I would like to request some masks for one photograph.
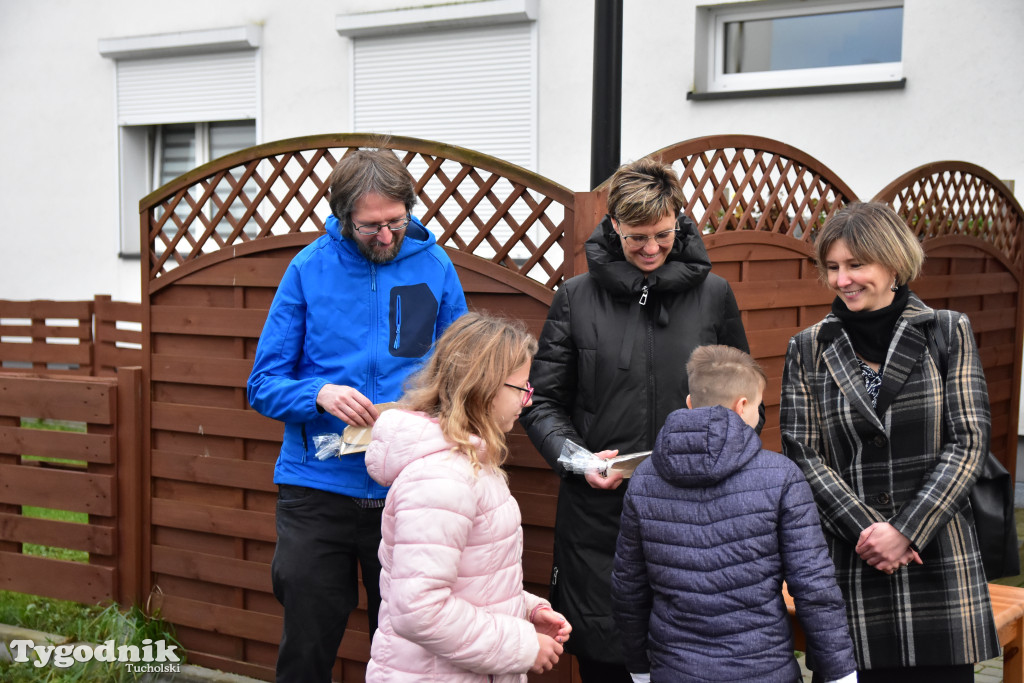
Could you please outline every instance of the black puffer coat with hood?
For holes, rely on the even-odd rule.
[[[710,273],[711,264],[695,224],[683,215],[677,220],[678,234],[665,263],[648,275],[625,260],[620,240],[607,215],[585,244],[589,272],[567,280],[555,294],[529,376],[535,390],[533,405],[520,418],[531,440],[551,467],[561,475],[555,530],[554,565],[551,580],[551,602],[574,626],[567,650],[591,660],[620,663],[624,661],[612,615],[610,581],[623,498],[628,482],[611,491],[593,489],[581,475],[568,473],[556,462],[567,438],[593,452],[617,448],[621,454],[652,449],[658,432],[670,412],[685,407],[688,386],[685,365],[693,348],[706,344],[723,344],[749,351],[734,294],[726,280]]]

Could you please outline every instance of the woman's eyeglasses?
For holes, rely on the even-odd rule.
[[[526,382],[526,387],[521,387],[504,382],[504,386],[516,389],[522,392],[524,392],[522,396],[522,405],[525,407],[530,401],[534,393],[534,389],[529,382]]]
[[[648,242],[652,237],[647,235],[635,234],[628,235],[620,233],[620,235],[630,248],[639,249],[645,247]],[[679,230],[674,228],[654,234],[653,238],[658,245],[666,246],[672,243],[676,234]]]
[[[403,218],[379,224],[368,224],[355,226],[355,230],[361,234],[369,236],[378,234],[382,229],[387,228],[392,232],[398,232],[404,230],[410,222],[409,215]]]

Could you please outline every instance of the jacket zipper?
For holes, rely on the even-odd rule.
[[[303,448],[302,463],[305,463],[308,451],[308,441],[307,434],[306,425],[304,422],[301,426],[301,432],[302,436]]]
[[[396,311],[395,334],[395,339],[393,345],[393,349],[398,350],[400,347],[401,315],[401,297],[399,294],[396,298]]]
[[[642,288],[642,292],[639,301],[640,305],[643,306],[645,305],[648,297],[648,285],[644,284]]]
[[[372,309],[371,316],[372,324],[371,333],[369,338],[371,341],[369,345],[371,350],[370,363],[368,376],[372,385],[367,387],[372,395],[368,395],[372,403],[376,403],[376,394],[375,387],[372,383],[372,379],[375,375],[377,350],[377,345],[372,340],[378,339],[376,329],[378,322],[378,314],[379,302],[377,294],[376,269],[375,264],[371,263],[370,268],[372,300]]]
[[[657,437],[657,429],[655,415],[657,407],[656,400],[654,365],[654,350],[653,323],[650,313],[646,317],[646,322],[648,355],[647,360],[647,370],[648,402],[649,438],[648,447],[653,447]],[[645,285],[643,297],[645,300],[647,287]]]

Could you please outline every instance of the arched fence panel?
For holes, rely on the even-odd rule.
[[[893,181],[875,196],[874,201],[889,203],[923,241],[936,237],[959,235],[977,238],[990,243],[1016,268],[1024,267],[1024,211],[1004,183],[984,168],[965,162],[942,161],[924,165],[912,170]]]
[[[313,137],[264,145],[219,160],[178,179],[141,203],[148,255],[144,305],[147,438],[143,448],[151,490],[145,560],[150,606],[175,625],[180,639],[194,662],[271,680],[281,628],[281,609],[270,589],[270,565],[275,543],[273,470],[283,430],[281,423],[262,417],[247,405],[245,386],[266,314],[285,268],[295,254],[322,233],[330,169],[354,148],[375,143],[367,135]],[[556,286],[563,279],[563,234],[572,234],[574,196],[556,184],[484,155],[427,141],[393,137],[387,142],[411,170],[420,202],[414,211],[450,253],[472,308],[522,319],[538,335]],[[543,594],[551,571],[551,531],[557,480],[518,427],[511,439],[510,484],[522,508],[526,533],[524,558],[527,586]],[[370,645],[364,594],[348,625],[334,673],[343,680],[361,680]],[[565,666],[554,680],[568,680]]]
[[[673,165],[679,175],[685,201],[683,211],[694,219],[703,234],[718,234],[729,231],[763,231],[787,236],[810,243],[825,220],[845,204],[857,199],[849,187],[821,162],[798,149],[771,139],[745,135],[716,135],[692,139],[663,148],[652,154]]]
[[[414,212],[435,235],[439,243],[484,258],[554,289],[561,282],[564,257],[561,235],[572,222],[573,195],[567,188],[495,158],[463,148],[413,138],[395,137],[383,139],[360,133],[299,138],[255,146],[206,164],[176,179],[142,200],[142,242],[146,250],[144,279],[156,285],[166,274],[207,254],[271,236],[322,229],[330,210],[327,202],[330,174],[337,161],[357,148],[378,145],[392,149],[412,173],[419,203]]]
[[[818,321],[828,313],[833,296],[820,282],[813,264],[811,247],[807,243],[779,233],[745,230],[705,236],[705,244],[713,264],[712,271],[729,280],[737,300],[752,355],[761,364],[768,377],[768,383],[763,395],[766,411],[762,440],[766,448],[780,451],[779,408],[784,361],[789,339],[799,331]]]
[[[929,305],[961,311],[969,315],[979,347],[989,387],[993,421],[991,448],[1012,474],[1016,471],[1022,351],[1024,344],[1024,244],[1024,211],[1004,183],[985,169],[969,163],[944,161],[923,165],[897,178],[873,198],[891,205],[921,240],[927,256],[923,276],[913,287]]]

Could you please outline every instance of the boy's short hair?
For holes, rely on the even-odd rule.
[[[694,408],[720,405],[730,409],[739,398],[744,397],[751,401],[755,399],[758,392],[763,392],[767,382],[766,375],[758,363],[748,354],[733,347],[722,345],[704,345],[694,349],[686,366],[691,403]]]

